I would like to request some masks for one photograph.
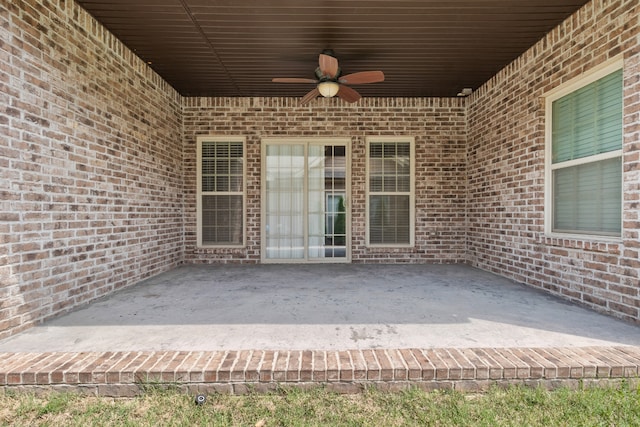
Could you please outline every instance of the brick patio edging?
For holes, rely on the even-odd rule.
[[[357,392],[370,385],[389,390],[397,390],[413,386],[428,390],[447,388],[468,391],[484,391],[494,384],[521,384],[551,388],[566,385],[609,383],[624,380],[640,385],[640,346],[616,347],[543,348],[404,349],[388,349],[333,351],[273,351],[257,350],[235,351],[166,351],[98,352],[0,353],[0,386],[5,389],[60,390],[81,392],[106,396],[131,396],[140,393],[148,384],[173,385],[192,393],[267,391],[283,385],[306,387],[321,385],[335,391],[349,393]]]

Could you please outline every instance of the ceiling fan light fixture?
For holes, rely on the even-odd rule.
[[[335,96],[338,92],[340,87],[338,83],[333,81],[325,81],[318,84],[317,88],[321,95],[326,98],[330,98]]]

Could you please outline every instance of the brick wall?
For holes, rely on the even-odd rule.
[[[183,244],[182,209],[182,156],[180,96],[73,1],[13,0],[0,6],[0,194],[0,338],[44,319],[175,266],[181,261]]]
[[[337,99],[319,99],[304,107],[299,107],[297,98],[189,98],[184,101],[185,172],[186,220],[186,262],[214,262],[227,261],[258,262],[260,258],[260,146],[262,137],[346,137],[352,140],[351,191],[353,262],[465,262],[466,212],[466,173],[465,169],[466,123],[464,99],[392,99],[364,98],[356,104],[347,104]],[[247,137],[247,249],[197,249],[196,244],[196,138],[201,135],[230,135]],[[416,246],[410,249],[372,249],[365,246],[366,223],[365,218],[365,136],[415,136],[416,150]]]
[[[471,264],[540,288],[625,319],[640,320],[639,203],[640,193],[640,4],[636,0],[594,0],[550,33],[521,57],[500,72],[471,97],[468,109],[469,131],[468,147],[469,225],[468,258]],[[544,235],[544,107],[543,95],[550,90],[619,54],[624,56],[624,227],[622,243],[608,243],[603,241],[549,238]]]

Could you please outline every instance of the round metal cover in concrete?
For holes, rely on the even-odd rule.
[[[311,265],[198,265],[184,266],[160,275],[63,316],[0,342],[0,352],[15,351],[133,351],[174,350],[197,351],[259,349],[279,350],[401,348],[543,347],[640,345],[640,327],[592,311],[506,279],[465,265],[405,265],[315,264]]]

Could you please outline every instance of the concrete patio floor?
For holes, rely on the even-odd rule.
[[[82,384],[81,378],[97,387],[117,384],[135,388],[135,382],[153,372],[164,378],[196,384],[229,384],[287,381],[328,381],[335,370],[334,380],[345,384],[360,380],[386,381],[411,380],[411,372],[423,382],[437,379],[438,362],[448,370],[444,380],[464,379],[464,366],[473,371],[466,380],[483,381],[506,379],[548,379],[588,377],[637,377],[640,364],[640,327],[586,309],[500,277],[465,265],[193,265],[180,267],[0,342],[0,385],[29,385]],[[451,373],[451,368],[460,369],[460,375]],[[107,381],[108,372],[117,374]],[[391,371],[383,376],[386,364]],[[526,369],[526,376],[516,368]]]
[[[640,328],[569,303],[495,275],[463,265],[208,265],[184,266],[156,277],[18,335],[0,342],[0,351],[125,351],[190,350],[199,351],[260,349],[271,350],[336,350],[380,348],[556,347],[561,346],[640,345]]]

